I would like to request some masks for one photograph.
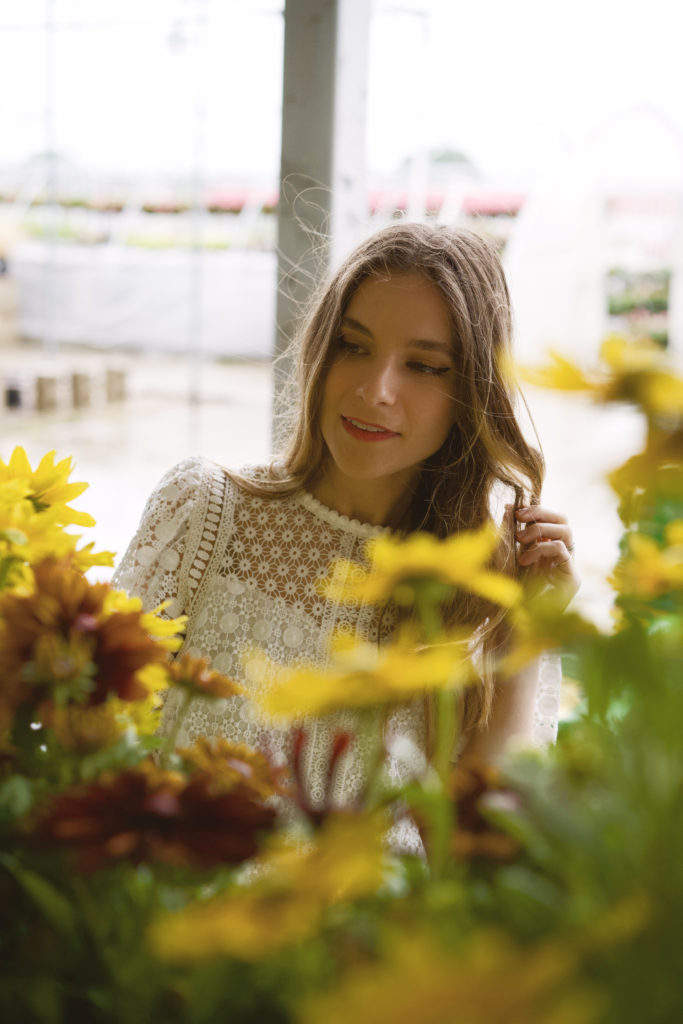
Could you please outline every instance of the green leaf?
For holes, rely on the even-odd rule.
[[[0,784],[0,808],[6,809],[13,817],[20,817],[27,813],[32,807],[34,798],[33,784],[31,780],[22,775],[12,775]]]
[[[23,866],[13,856],[0,854],[0,863],[10,872],[45,918],[58,931],[63,935],[71,937],[75,932],[75,922],[72,908],[68,900],[61,894],[57,888],[40,875]]]
[[[28,537],[22,532],[13,528],[6,528],[0,532],[0,539],[5,540],[12,544],[19,545],[24,545],[28,543]]]

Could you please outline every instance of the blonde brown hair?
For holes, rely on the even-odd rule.
[[[359,285],[369,277],[417,271],[439,288],[451,318],[459,412],[455,424],[442,447],[422,465],[418,484],[402,527],[408,532],[422,529],[441,537],[466,529],[476,529],[492,519],[493,489],[502,484],[514,495],[514,504],[538,502],[544,473],[542,455],[526,442],[515,414],[515,393],[506,373],[512,336],[511,306],[504,273],[494,244],[473,231],[416,223],[397,223],[380,231],[355,248],[315,298],[297,341],[298,399],[293,405],[290,429],[282,433],[292,438],[279,459],[285,470],[257,480],[237,480],[248,491],[264,496],[281,497],[309,487],[320,475],[328,455],[319,424],[323,388],[346,308]],[[482,686],[469,690],[465,703],[465,728],[485,726],[492,702],[493,680],[487,667],[494,649],[505,641],[506,630],[503,612],[483,599],[464,593],[458,594],[447,614],[451,623],[480,628],[484,668]],[[499,568],[514,572],[514,538],[511,524],[495,560]]]

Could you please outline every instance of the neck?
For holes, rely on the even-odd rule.
[[[380,480],[354,480],[341,473],[334,466],[324,469],[313,482],[310,488],[311,493],[326,506],[350,518],[373,525],[380,525],[395,529],[400,527],[412,499],[416,482],[414,472],[408,480],[402,473],[395,478],[384,478]]]

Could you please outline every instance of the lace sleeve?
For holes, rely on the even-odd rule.
[[[562,676],[561,660],[559,654],[552,652],[545,652],[540,659],[538,680],[534,704],[534,716],[532,738],[533,746],[543,747],[550,743],[554,743],[557,737],[560,706],[560,696]]]
[[[172,603],[167,610],[168,616],[176,616],[188,610],[188,596],[183,564],[188,548],[195,509],[202,491],[204,475],[202,461],[197,458],[189,458],[173,467],[163,478],[148,500],[137,531],[113,576],[112,586],[140,597],[146,610],[152,610],[163,601],[170,599]]]

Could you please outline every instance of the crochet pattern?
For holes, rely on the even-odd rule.
[[[384,529],[352,520],[328,508],[305,491],[286,498],[266,499],[243,493],[220,465],[192,457],[171,468],[148,500],[139,528],[115,575],[114,585],[140,597],[148,611],[169,599],[168,615],[188,614],[189,618],[183,650],[209,658],[216,669],[242,683],[248,691],[270,686],[276,681],[250,653],[262,650],[277,664],[288,665],[300,661],[327,664],[329,636],[334,632],[382,644],[390,638],[396,621],[391,607],[338,605],[321,596],[316,583],[327,575],[331,561],[341,558],[363,565],[365,541]],[[303,768],[311,801],[321,801],[327,784],[328,760],[334,734],[342,729],[353,733],[356,739],[338,764],[331,795],[340,806],[352,799],[362,786],[363,740],[354,711],[347,710],[307,721]],[[221,701],[195,700],[177,739],[183,746],[200,736],[218,736],[264,748],[275,758],[289,758],[291,731],[264,727],[244,697]],[[389,776],[397,784],[422,770],[425,733],[423,701],[417,701],[392,711],[387,722]],[[540,746],[554,739],[557,731],[560,679],[559,659],[545,657],[536,696],[534,740]],[[395,827],[393,842],[418,853],[422,846],[416,828],[405,821]],[[163,709],[162,732],[168,735],[176,718],[178,693],[172,690]],[[258,468],[242,472],[257,476]]]

